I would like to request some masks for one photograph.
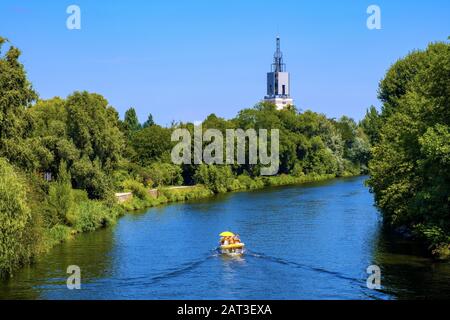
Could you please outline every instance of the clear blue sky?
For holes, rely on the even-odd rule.
[[[266,75],[272,61],[276,33],[280,33],[287,69],[291,72],[292,94],[298,107],[324,113],[330,117],[350,116],[358,120],[362,118],[366,108],[372,104],[379,106],[376,96],[378,83],[390,65],[413,49],[425,48],[429,42],[446,40],[450,33],[450,0],[413,1],[355,0],[328,1],[198,0],[161,1],[151,0],[78,0],[66,1],[2,0],[0,4],[0,33],[23,51],[22,61],[26,67],[29,77],[42,98],[57,96],[64,97],[76,90],[86,90],[103,94],[122,116],[128,107],[135,106],[141,121],[145,121],[148,113],[152,113],[158,124],[167,125],[173,120],[192,121],[201,120],[211,113],[227,118],[233,117],[240,109],[252,106],[264,96]],[[66,7],[75,3],[81,7],[82,29],[69,31],[66,27]],[[371,3],[381,7],[382,30],[370,30],[366,28],[367,8]]]

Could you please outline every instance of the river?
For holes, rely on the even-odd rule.
[[[231,193],[200,201],[173,204],[124,216],[115,226],[77,237],[54,248],[34,265],[21,270],[11,279],[0,283],[0,298],[5,299],[367,299],[450,298],[450,264],[433,262],[418,244],[391,236],[383,231],[380,215],[373,204],[373,197],[364,185],[365,176],[295,186],[272,188],[258,191]],[[220,256],[215,250],[219,233],[226,230],[238,232],[248,248],[246,254],[239,259]],[[81,290],[67,290],[67,268],[70,264],[81,267]],[[367,288],[367,268],[372,264],[381,268],[381,290]]]

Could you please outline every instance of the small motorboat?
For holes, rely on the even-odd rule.
[[[239,235],[237,235],[229,231],[225,231],[227,232],[222,232],[220,235],[221,239],[220,240],[220,252],[223,254],[233,256],[238,256],[244,254],[244,252],[245,244],[240,241]]]

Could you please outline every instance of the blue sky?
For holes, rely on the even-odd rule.
[[[280,34],[287,68],[291,73],[291,92],[297,106],[303,110],[310,109],[334,117],[348,115],[358,120],[364,116],[365,109],[372,104],[379,106],[376,95],[378,83],[390,65],[413,49],[424,49],[429,42],[446,40],[450,33],[450,2],[446,0],[412,1],[350,0],[332,1],[198,0],[162,1],[150,0],[82,0],[62,1],[2,0],[0,4],[0,33],[23,51],[22,61],[25,65],[30,79],[42,98],[65,97],[75,90],[86,90],[103,94],[122,116],[127,108],[134,106],[142,123],[150,112],[159,124],[168,125],[173,120],[192,121],[201,120],[211,113],[227,118],[234,117],[241,108],[251,107],[264,96],[266,75],[272,61],[276,35]],[[66,7],[76,3],[81,9],[81,30],[67,30],[66,25]],[[382,30],[370,30],[366,27],[367,7],[376,3],[381,9]]]

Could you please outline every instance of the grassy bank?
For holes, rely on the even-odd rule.
[[[125,211],[118,205],[114,205],[112,206],[104,202],[91,200],[87,200],[78,204],[72,217],[70,222],[66,224],[66,223],[57,224],[50,228],[43,229],[42,236],[42,242],[41,251],[47,251],[56,245],[71,239],[77,234],[94,231],[109,226],[114,225],[119,218],[124,215]]]
[[[155,198],[151,197],[147,194],[137,193],[133,192],[133,198],[121,204],[122,208],[126,211],[136,211],[169,203],[173,202],[177,202],[204,198],[211,197],[214,193],[206,187],[202,185],[198,185],[180,189],[160,188],[158,191],[158,196]]]
[[[231,181],[221,192],[214,192],[211,187],[204,185],[199,185],[180,188],[160,188],[158,191],[158,197],[154,198],[148,196],[148,193],[140,191],[133,191],[133,198],[121,204],[122,208],[127,211],[136,211],[168,203],[207,198],[219,193],[224,193],[238,191],[254,190],[268,187],[294,185],[310,182],[321,181],[331,179],[337,177],[333,174],[326,174],[322,175],[312,174],[298,177],[287,175],[254,178],[244,175],[239,176]]]

